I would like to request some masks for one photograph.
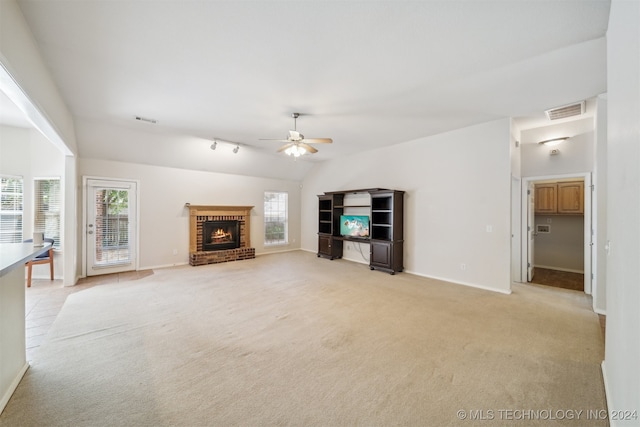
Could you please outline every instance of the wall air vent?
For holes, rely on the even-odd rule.
[[[549,120],[556,120],[584,114],[586,112],[586,108],[585,101],[580,102],[552,109],[545,111],[546,114]]]

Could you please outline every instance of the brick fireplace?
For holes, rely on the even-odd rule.
[[[250,247],[250,212],[253,206],[221,206],[193,205],[187,204],[189,211],[190,238],[189,243],[189,264],[194,266],[255,258],[255,248]],[[229,237],[224,239],[227,243],[218,249],[215,243],[218,234]],[[207,235],[203,236],[203,230],[206,230]],[[237,232],[240,236],[232,236]],[[233,240],[235,244],[228,243]]]

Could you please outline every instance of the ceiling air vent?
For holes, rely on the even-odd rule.
[[[139,121],[147,122],[152,124],[156,124],[157,122],[157,120],[149,118],[139,116],[135,116],[135,119]]]
[[[546,114],[549,120],[556,120],[565,118],[575,116],[581,115],[585,113],[585,101],[577,103],[568,105],[552,109],[546,111]]]

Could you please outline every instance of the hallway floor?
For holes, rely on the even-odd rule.
[[[583,292],[584,290],[584,274],[578,273],[567,272],[549,269],[539,268],[535,268],[533,280],[530,283]],[[606,330],[606,316],[599,314],[599,319],[603,334],[604,337]]]
[[[572,290],[584,291],[584,274],[541,268],[535,267],[534,276],[531,282],[532,283]]]

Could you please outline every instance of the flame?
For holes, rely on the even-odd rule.
[[[218,229],[212,232],[211,235],[211,242],[229,241],[233,240],[232,233],[228,232],[221,228],[218,228]]]

